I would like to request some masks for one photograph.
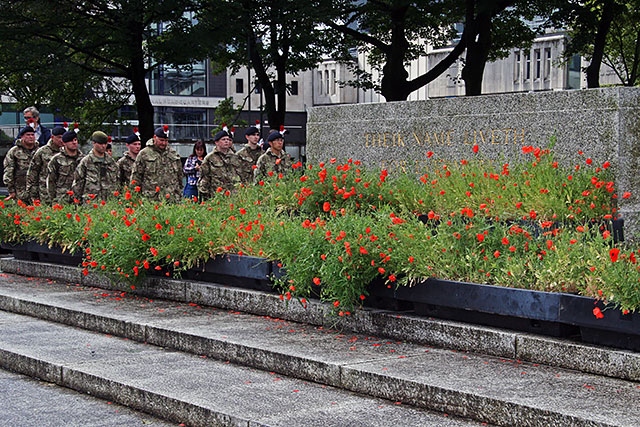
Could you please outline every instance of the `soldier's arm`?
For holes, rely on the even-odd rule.
[[[5,157],[3,164],[4,168],[3,181],[5,184],[7,186],[10,198],[15,198],[16,192],[14,178],[15,161],[14,154],[14,150],[12,147],[9,151]]]
[[[142,156],[139,154],[136,159],[133,165],[130,180],[130,184],[137,186],[141,186],[144,175],[145,164],[142,160]]]
[[[58,162],[53,160],[48,163],[47,169],[47,182],[46,186],[50,201],[56,201],[56,185],[58,178]]]
[[[86,162],[81,161],[76,168],[74,175],[74,179],[72,185],[72,190],[76,199],[81,200],[84,193],[84,189],[86,174]]]
[[[27,176],[26,191],[31,200],[35,200],[40,198],[39,192],[40,178],[41,173],[43,164],[42,160],[42,156],[36,152],[30,164],[27,172]]]
[[[197,186],[199,194],[201,199],[209,197],[209,186],[210,176],[211,170],[208,161],[204,161],[201,166],[200,171],[200,176],[197,182]]]

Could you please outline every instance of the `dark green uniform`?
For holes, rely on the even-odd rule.
[[[63,150],[52,157],[47,166],[47,185],[48,201],[51,203],[69,203],[73,202],[74,196],[67,194],[72,188],[75,170],[78,164],[84,156],[83,153],[78,150],[75,156],[72,156]]]
[[[249,144],[245,144],[242,149],[237,152],[240,162],[240,168],[238,171],[242,183],[248,184],[253,182],[255,166],[259,157],[263,154],[262,148],[258,145],[254,150]]]
[[[231,191],[241,182],[240,176],[238,172],[240,168],[240,161],[237,155],[230,150],[226,153],[220,152],[217,147],[205,157],[200,168],[200,177],[197,184],[200,197],[204,199],[211,197],[220,188]]]
[[[25,202],[30,202],[27,190],[27,174],[30,163],[38,147],[37,143],[31,150],[24,147],[20,138],[16,143],[7,153],[4,160],[4,170],[3,179],[4,183],[7,187],[9,193],[16,193],[16,198]]]
[[[147,146],[140,151],[134,163],[130,180],[135,181],[134,185],[140,187],[142,196],[154,200],[168,200],[176,202],[182,200],[183,176],[183,171],[180,157],[176,151],[168,146],[163,150],[156,147],[152,139],[147,142]]]
[[[52,140],[49,140],[47,144],[39,148],[34,155],[28,170],[27,177],[27,193],[32,201],[40,200],[42,204],[50,204],[49,195],[47,189],[47,184],[48,164],[52,157],[61,151],[61,147],[54,144]]]
[[[104,157],[97,157],[92,151],[79,162],[75,172],[72,187],[75,197],[83,202],[90,200],[106,200],[114,195],[114,191],[119,190],[118,173],[118,167],[114,159],[110,156],[105,154]]]
[[[257,167],[254,172],[255,182],[267,178],[273,175],[285,174],[291,170],[293,163],[293,159],[283,150],[279,156],[272,152],[270,147],[258,160],[256,164]]]

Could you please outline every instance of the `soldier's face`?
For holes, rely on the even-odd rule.
[[[168,145],[168,138],[164,138],[154,135],[154,145],[161,149],[166,149]]]
[[[226,136],[221,138],[217,141],[215,143],[219,150],[225,152],[229,150],[233,144],[233,140],[230,137]]]
[[[62,147],[64,144],[62,140],[62,135],[52,135],[51,139],[52,139],[53,144],[57,146],[58,147]]]
[[[260,134],[258,133],[253,133],[255,134],[247,135],[246,136],[247,141],[250,145],[255,146],[256,146],[260,139]]]
[[[107,147],[107,143],[99,143],[94,141],[93,148],[94,152],[98,155],[101,156],[105,154]]]
[[[21,138],[21,140],[26,147],[28,148],[32,148],[35,144],[35,133],[31,132],[26,132]]]
[[[136,141],[131,143],[127,146],[129,151],[134,155],[137,155],[141,149],[141,143],[140,141]]]
[[[277,138],[270,142],[270,145],[272,149],[272,151],[280,152],[283,148],[284,144],[284,139],[282,138]]]
[[[76,152],[78,147],[78,140],[79,139],[75,138],[71,141],[67,142],[64,143],[65,151],[72,154]]]

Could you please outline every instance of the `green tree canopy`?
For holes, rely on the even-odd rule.
[[[194,8],[193,0],[101,0],[87,1],[57,0],[53,1],[35,0],[26,1],[0,0],[0,50],[6,60],[2,67],[0,78],[4,85],[13,87],[20,102],[31,101],[35,104],[61,102],[72,105],[74,97],[79,105],[89,99],[103,98],[99,102],[109,104],[114,101],[128,99],[127,93],[133,93],[140,123],[142,137],[151,137],[153,130],[153,109],[145,80],[149,71],[161,63],[180,65],[192,62],[194,54],[185,35],[185,29],[192,25],[187,13]],[[37,96],[23,97],[20,91],[38,91]],[[56,90],[64,93],[64,102],[56,94]],[[111,100],[103,94],[110,94]]]

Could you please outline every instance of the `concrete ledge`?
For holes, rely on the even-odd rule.
[[[443,320],[424,318],[407,314],[368,309],[363,310],[348,318],[327,317],[328,307],[316,301],[310,301],[306,310],[296,302],[290,302],[288,306],[278,299],[278,295],[200,282],[186,282],[162,278],[136,288],[135,293],[156,298],[157,294],[183,296],[179,301],[189,302],[325,327],[334,327],[345,331],[386,337],[402,341],[537,363],[640,382],[640,354],[632,352],[576,343],[569,341]],[[84,314],[66,310],[63,316],[60,308],[50,307],[39,308],[32,302],[18,303],[8,298],[0,298],[0,308],[19,313],[29,314],[42,310],[44,318],[66,323],[136,340],[160,343],[160,335],[173,333],[157,327],[150,328],[146,323],[136,324],[121,319],[96,316],[84,318]],[[53,267],[43,268],[36,262],[15,261],[11,258],[0,259],[0,267],[3,271],[18,270],[23,274],[39,277],[48,277],[47,272]],[[171,337],[176,348],[198,354],[206,354],[212,343],[204,338],[190,337],[188,344],[194,346],[189,350],[184,338]],[[151,283],[160,284],[162,291],[151,290]],[[89,284],[90,275],[84,278],[85,284]],[[219,351],[217,355],[227,352],[229,348]],[[242,358],[238,356],[237,362],[242,364]],[[150,295],[145,295],[146,290],[150,290]],[[333,381],[325,378],[330,385]]]

